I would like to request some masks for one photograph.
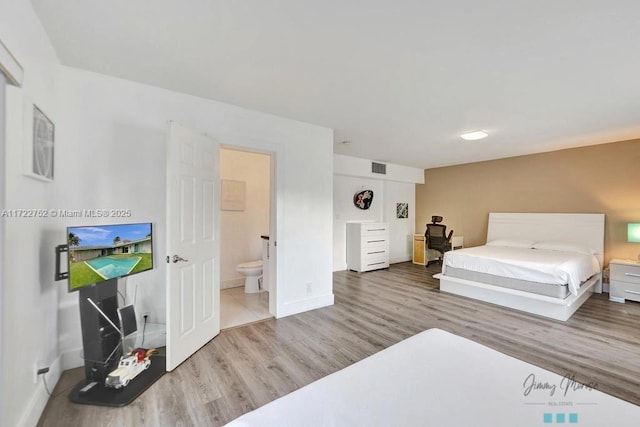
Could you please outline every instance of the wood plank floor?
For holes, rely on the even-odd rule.
[[[68,390],[84,375],[81,368],[64,372],[39,422],[40,426],[219,426],[242,414],[351,364],[423,330],[435,327],[446,330],[562,375],[571,374],[580,382],[597,383],[597,389],[638,405],[640,396],[640,303],[617,304],[607,301],[608,294],[592,296],[568,322],[559,322],[440,292],[437,280],[431,277],[439,268],[433,265],[429,269],[409,263],[393,264],[388,270],[365,273],[334,272],[335,305],[282,319],[267,321],[224,331],[174,371],[166,375],[129,406],[124,408],[106,408],[72,404],[67,397]]]

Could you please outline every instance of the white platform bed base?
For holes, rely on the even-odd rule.
[[[557,241],[583,245],[594,249],[600,265],[603,266],[604,236],[604,214],[527,213],[489,213],[487,241],[503,239],[526,239],[536,241]],[[593,292],[602,293],[602,273],[594,276],[581,286],[578,295],[570,295],[564,299],[555,298],[448,276],[441,274],[434,275],[440,282],[440,290],[446,292],[476,299],[562,321],[567,321],[590,296]]]
[[[482,283],[437,274],[432,277],[440,279],[440,290],[446,292],[468,297],[479,300],[554,319],[564,321],[568,320],[591,295],[595,289],[601,289],[601,275],[594,276],[580,287],[579,295],[570,295],[564,299],[560,299]]]

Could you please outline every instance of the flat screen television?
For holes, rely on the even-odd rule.
[[[67,227],[68,258],[68,288],[70,292],[79,290],[84,287],[146,271],[153,268],[153,236],[151,223],[136,223],[132,224],[123,224]]]

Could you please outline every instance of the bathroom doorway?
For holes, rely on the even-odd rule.
[[[275,276],[269,267],[276,265],[268,261],[274,207],[272,194],[275,190],[272,180],[274,165],[272,154],[226,146],[220,148],[220,180],[221,184],[220,203],[220,328],[226,329],[262,320],[273,317],[270,305],[270,293],[275,290],[275,280],[268,279]]]

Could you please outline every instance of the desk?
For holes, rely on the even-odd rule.
[[[426,237],[422,234],[413,234],[413,264],[424,265],[429,261],[438,257],[438,252],[427,248],[426,243]],[[464,248],[464,240],[463,236],[453,236],[451,240],[453,250]]]

